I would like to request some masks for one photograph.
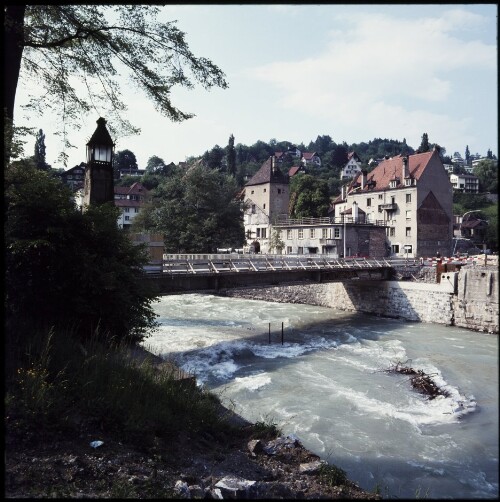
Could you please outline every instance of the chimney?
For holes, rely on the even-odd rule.
[[[405,155],[402,159],[402,180],[406,179],[404,178],[409,178],[409,174],[408,159]]]
[[[275,157],[273,154],[271,157],[271,168],[273,174],[275,171]]]
[[[366,170],[362,170],[361,173],[361,188],[362,190],[365,188],[367,180],[367,172]]]
[[[352,215],[353,221],[355,224],[358,220],[358,204],[355,202],[353,202],[352,205]]]
[[[343,201],[346,197],[346,185],[342,185],[341,188],[341,198]]]

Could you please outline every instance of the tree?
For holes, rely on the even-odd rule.
[[[155,315],[151,305],[155,296],[144,281],[142,268],[148,259],[143,249],[131,243],[129,239],[117,226],[118,209],[109,204],[90,208],[83,214],[76,208],[69,188],[49,173],[14,162],[5,172],[5,227],[5,312],[8,337],[16,341],[23,327],[59,327],[65,334],[69,330],[83,337],[90,337],[98,327],[101,334],[108,334],[122,340],[141,341],[155,325]]]
[[[466,145],[465,154],[465,163],[468,167],[470,164],[470,153],[468,145]]]
[[[113,168],[116,178],[120,178],[120,170],[134,171],[139,169],[138,168],[137,162],[135,154],[131,151],[127,149],[120,151],[116,152],[113,158]]]
[[[477,165],[473,171],[474,175],[478,177],[479,181],[480,191],[483,192],[498,193],[498,165],[497,161],[488,159],[484,159],[479,161]]]
[[[45,135],[42,129],[40,129],[36,135],[34,150],[34,161],[37,168],[43,170],[49,170],[50,166],[46,162],[46,156]]]
[[[279,228],[273,226],[271,232],[269,244],[269,248],[270,250],[275,249],[278,254],[281,254],[283,250],[285,247],[285,243],[282,239],[282,230]]]
[[[232,133],[229,139],[227,150],[227,173],[234,177],[236,174],[236,153],[234,145],[234,137]]]
[[[215,145],[210,151],[206,151],[202,157],[203,163],[207,168],[212,169],[219,169],[223,167],[224,151],[219,145]]]
[[[290,188],[290,203],[291,207],[289,209],[291,217],[295,218],[306,217],[321,217],[326,216],[330,205],[329,191],[327,182],[323,180],[314,177],[308,174],[292,177]]]
[[[240,248],[244,241],[244,231],[240,205],[240,201],[236,199],[238,188],[234,178],[218,170],[207,169],[198,164],[185,172],[179,172],[166,179],[154,190],[152,202],[141,211],[134,221],[140,227],[165,234],[165,252],[182,253],[206,253],[215,252],[217,248]]]
[[[427,133],[423,133],[421,143],[418,149],[418,153],[422,153],[430,151],[429,141],[428,139],[428,135]]]
[[[334,147],[332,152],[331,163],[333,167],[340,169],[345,166],[348,160],[348,148],[343,144],[339,144]]]
[[[57,108],[60,114],[64,141],[67,141],[66,126],[79,127],[80,120],[75,120],[79,114],[87,114],[94,109],[102,117],[104,109],[114,136],[119,129],[126,133],[139,132],[123,117],[126,106],[121,97],[119,79],[125,70],[138,88],[142,90],[160,113],[176,123],[195,116],[175,107],[171,100],[172,89],[177,86],[192,88],[198,83],[207,89],[217,86],[226,89],[228,85],[223,72],[207,58],[195,56],[190,50],[183,32],[176,27],[175,21],[162,23],[156,20],[160,7],[149,5],[73,5],[69,4],[47,5],[33,5],[17,4],[4,6],[4,82],[3,105],[7,121],[13,122],[16,91],[20,78],[36,82],[45,92],[43,100],[32,99],[29,106],[41,113],[49,107]]]
[[[166,174],[166,165],[163,159],[155,155],[153,155],[148,159],[147,164],[145,170],[147,174],[151,174],[158,173]]]

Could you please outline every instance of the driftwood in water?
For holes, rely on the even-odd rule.
[[[429,397],[429,400],[433,399],[438,396],[450,397],[447,391],[440,388],[435,384],[430,375],[428,375],[421,370],[416,370],[409,366],[404,365],[407,363],[398,362],[386,370],[385,371],[389,373],[398,373],[410,375],[410,382],[413,388]]]

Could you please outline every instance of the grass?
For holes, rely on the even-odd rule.
[[[45,428],[59,428],[65,425],[70,425],[72,417],[83,416],[100,424],[103,428],[119,430],[124,438],[141,437],[143,442],[147,433],[151,438],[186,431],[193,432],[224,427],[219,412],[219,399],[214,395],[195,385],[185,385],[176,380],[172,371],[160,370],[149,358],[140,363],[130,358],[126,346],[119,344],[102,344],[97,335],[84,344],[77,342],[71,333],[56,333],[51,329],[48,333],[36,333],[21,351],[19,346],[15,352],[16,360],[10,360],[6,377],[6,412],[16,412],[22,419]]]

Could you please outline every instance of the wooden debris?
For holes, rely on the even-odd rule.
[[[431,400],[439,396],[449,397],[449,393],[437,386],[435,382],[431,379],[432,375],[427,374],[421,370],[416,370],[405,363],[397,362],[397,363],[384,371],[388,373],[398,373],[408,375],[410,375],[410,382],[413,388],[419,392],[426,395]]]

